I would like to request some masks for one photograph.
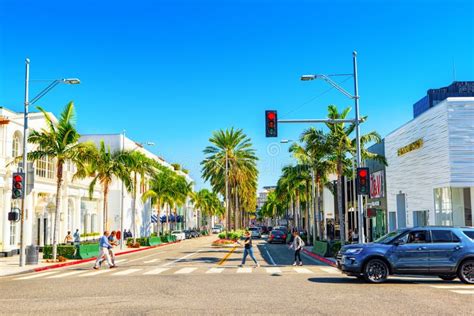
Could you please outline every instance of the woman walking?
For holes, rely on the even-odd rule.
[[[294,254],[294,261],[293,266],[299,265],[300,266],[304,265],[303,264],[301,258],[300,253],[304,245],[305,245],[303,240],[302,239],[299,235],[298,231],[294,231],[293,234],[293,241],[290,246],[290,248],[294,249],[295,253]]]
[[[255,267],[259,267],[260,266],[254,256],[253,250],[252,247],[252,241],[251,237],[250,232],[247,231],[245,234],[244,249],[243,257],[242,262],[240,266],[243,267],[241,266],[245,265],[247,255],[251,255],[250,256],[255,263]],[[241,243],[239,242],[238,242],[239,244]]]

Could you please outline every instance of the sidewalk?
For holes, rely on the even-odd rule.
[[[26,265],[23,267],[19,267],[19,255],[14,256],[10,257],[0,257],[0,277],[6,276],[46,270],[88,262],[95,261],[96,259],[95,257],[86,259],[81,259],[73,260],[69,259],[64,262],[47,263],[46,260],[42,259],[42,253],[40,253],[38,263],[37,265]],[[116,250],[115,255],[118,256],[126,254],[132,253],[176,243],[177,242],[172,242],[168,243],[165,243],[154,246],[149,246],[137,248],[125,248],[122,250]]]
[[[303,253],[319,261],[332,266],[335,267],[336,265],[336,259],[331,257],[323,257],[312,252],[312,246],[305,246],[303,250]]]

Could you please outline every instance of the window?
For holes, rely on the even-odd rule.
[[[450,230],[433,230],[431,231],[432,237],[432,239],[434,243],[447,243],[458,242],[460,241],[458,237],[453,234]]]
[[[471,239],[474,240],[474,231],[463,231],[463,233]]]
[[[50,179],[54,179],[54,166],[53,159],[50,158],[46,156],[37,160],[36,165],[36,170],[35,172],[38,177],[46,178]]]
[[[20,154],[20,148],[21,144],[20,135],[17,133],[15,133],[13,137],[12,148],[12,157],[18,157]]]
[[[10,223],[10,245],[15,245],[16,237],[16,229],[17,223],[12,221]]]
[[[397,242],[404,243],[430,243],[429,236],[426,231],[412,231],[405,234],[397,240],[399,241]]]

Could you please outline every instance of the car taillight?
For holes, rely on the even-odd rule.
[[[285,239],[286,239],[286,235],[281,236]]]

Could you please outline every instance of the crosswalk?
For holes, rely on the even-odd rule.
[[[473,295],[474,297],[474,286],[470,285],[462,284],[453,284],[451,285],[429,285],[429,287],[436,289],[442,290],[446,290],[453,293],[464,295]]]
[[[67,269],[53,271],[41,272],[15,278],[14,280],[47,279],[58,279],[79,277],[83,278],[88,277],[93,277],[101,275],[105,275],[113,277],[128,276],[137,276],[141,275],[145,276],[156,275],[182,275],[201,274],[206,275],[229,274],[264,274],[273,275],[294,274],[298,275],[303,274],[333,274],[334,270],[329,270],[322,267],[278,267],[274,266],[257,268],[255,267],[237,267],[233,266],[221,267],[217,266],[213,267],[179,266],[172,267],[168,266],[162,266],[158,267],[139,268],[135,267],[120,267],[113,269],[109,269],[104,267],[98,270],[82,269],[81,270]]]

